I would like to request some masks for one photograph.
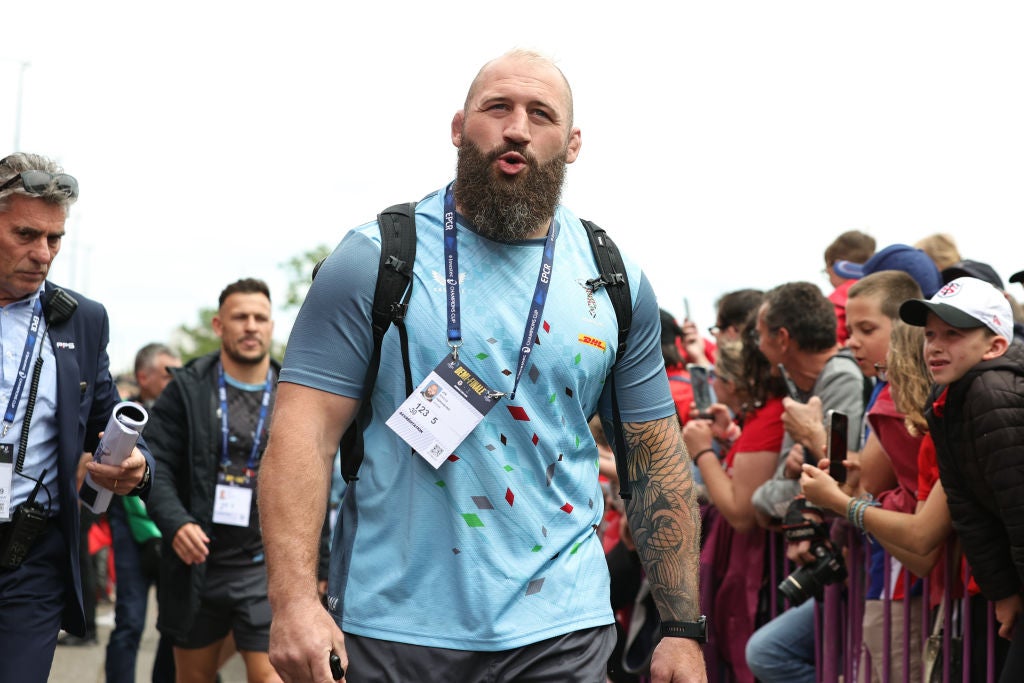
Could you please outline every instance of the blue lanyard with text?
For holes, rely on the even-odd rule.
[[[268,368],[266,381],[261,401],[261,406],[253,440],[253,446],[246,466],[249,471],[255,469],[258,459],[258,450],[260,445],[272,390],[272,369]],[[222,364],[218,361],[218,395],[220,404],[222,453],[221,466],[226,469],[230,463],[228,452],[228,441],[229,437],[227,392],[225,376]]]
[[[42,317],[42,298],[37,296],[34,306],[22,356],[19,365],[19,369],[13,385],[7,408],[5,412],[1,436],[6,436],[14,421],[18,404],[29,374],[28,370],[38,337],[39,328]]]
[[[444,254],[447,294],[447,310],[448,342],[457,361],[459,348],[462,344],[461,329],[461,317],[458,272],[458,250],[453,187],[451,183],[446,190],[444,201]],[[551,227],[545,241],[542,263],[538,275],[535,290],[520,349],[519,358],[512,391],[508,398],[513,399],[531,351],[542,316],[553,270],[553,260],[558,228],[557,220],[553,216]]]

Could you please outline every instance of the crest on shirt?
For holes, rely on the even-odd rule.
[[[589,280],[581,279],[577,279],[576,282],[585,290],[585,299],[588,311],[592,319],[596,319],[597,315],[597,303],[595,295],[595,288],[591,285]]]

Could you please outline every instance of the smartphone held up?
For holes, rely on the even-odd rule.
[[[844,413],[830,409],[826,416],[827,441],[826,456],[829,461],[829,474],[836,481],[842,483],[846,482],[847,469],[842,463],[847,457],[848,431],[848,417]]]

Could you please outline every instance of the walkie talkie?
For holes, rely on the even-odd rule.
[[[8,529],[8,534],[0,549],[0,567],[7,569],[17,568],[21,564],[41,533],[45,528],[47,521],[47,514],[43,506],[34,500],[40,489],[47,470],[43,470],[28,500],[15,509],[12,521]]]
[[[45,303],[44,317],[48,325],[53,325],[61,323],[71,318],[78,306],[77,300],[62,289],[58,288],[54,288],[50,292]]]

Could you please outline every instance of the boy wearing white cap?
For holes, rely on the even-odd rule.
[[[1000,636],[1014,640],[999,681],[1024,681],[1024,623],[1014,630],[1015,621],[1024,608],[1021,592],[1024,585],[1024,344],[1013,342],[1013,321],[1010,306],[1001,292],[985,281],[963,276],[946,284],[929,300],[910,299],[900,306],[900,316],[906,323],[925,327],[924,356],[935,384],[927,417],[936,449],[940,477],[947,494],[953,524],[983,594],[995,604]]]

